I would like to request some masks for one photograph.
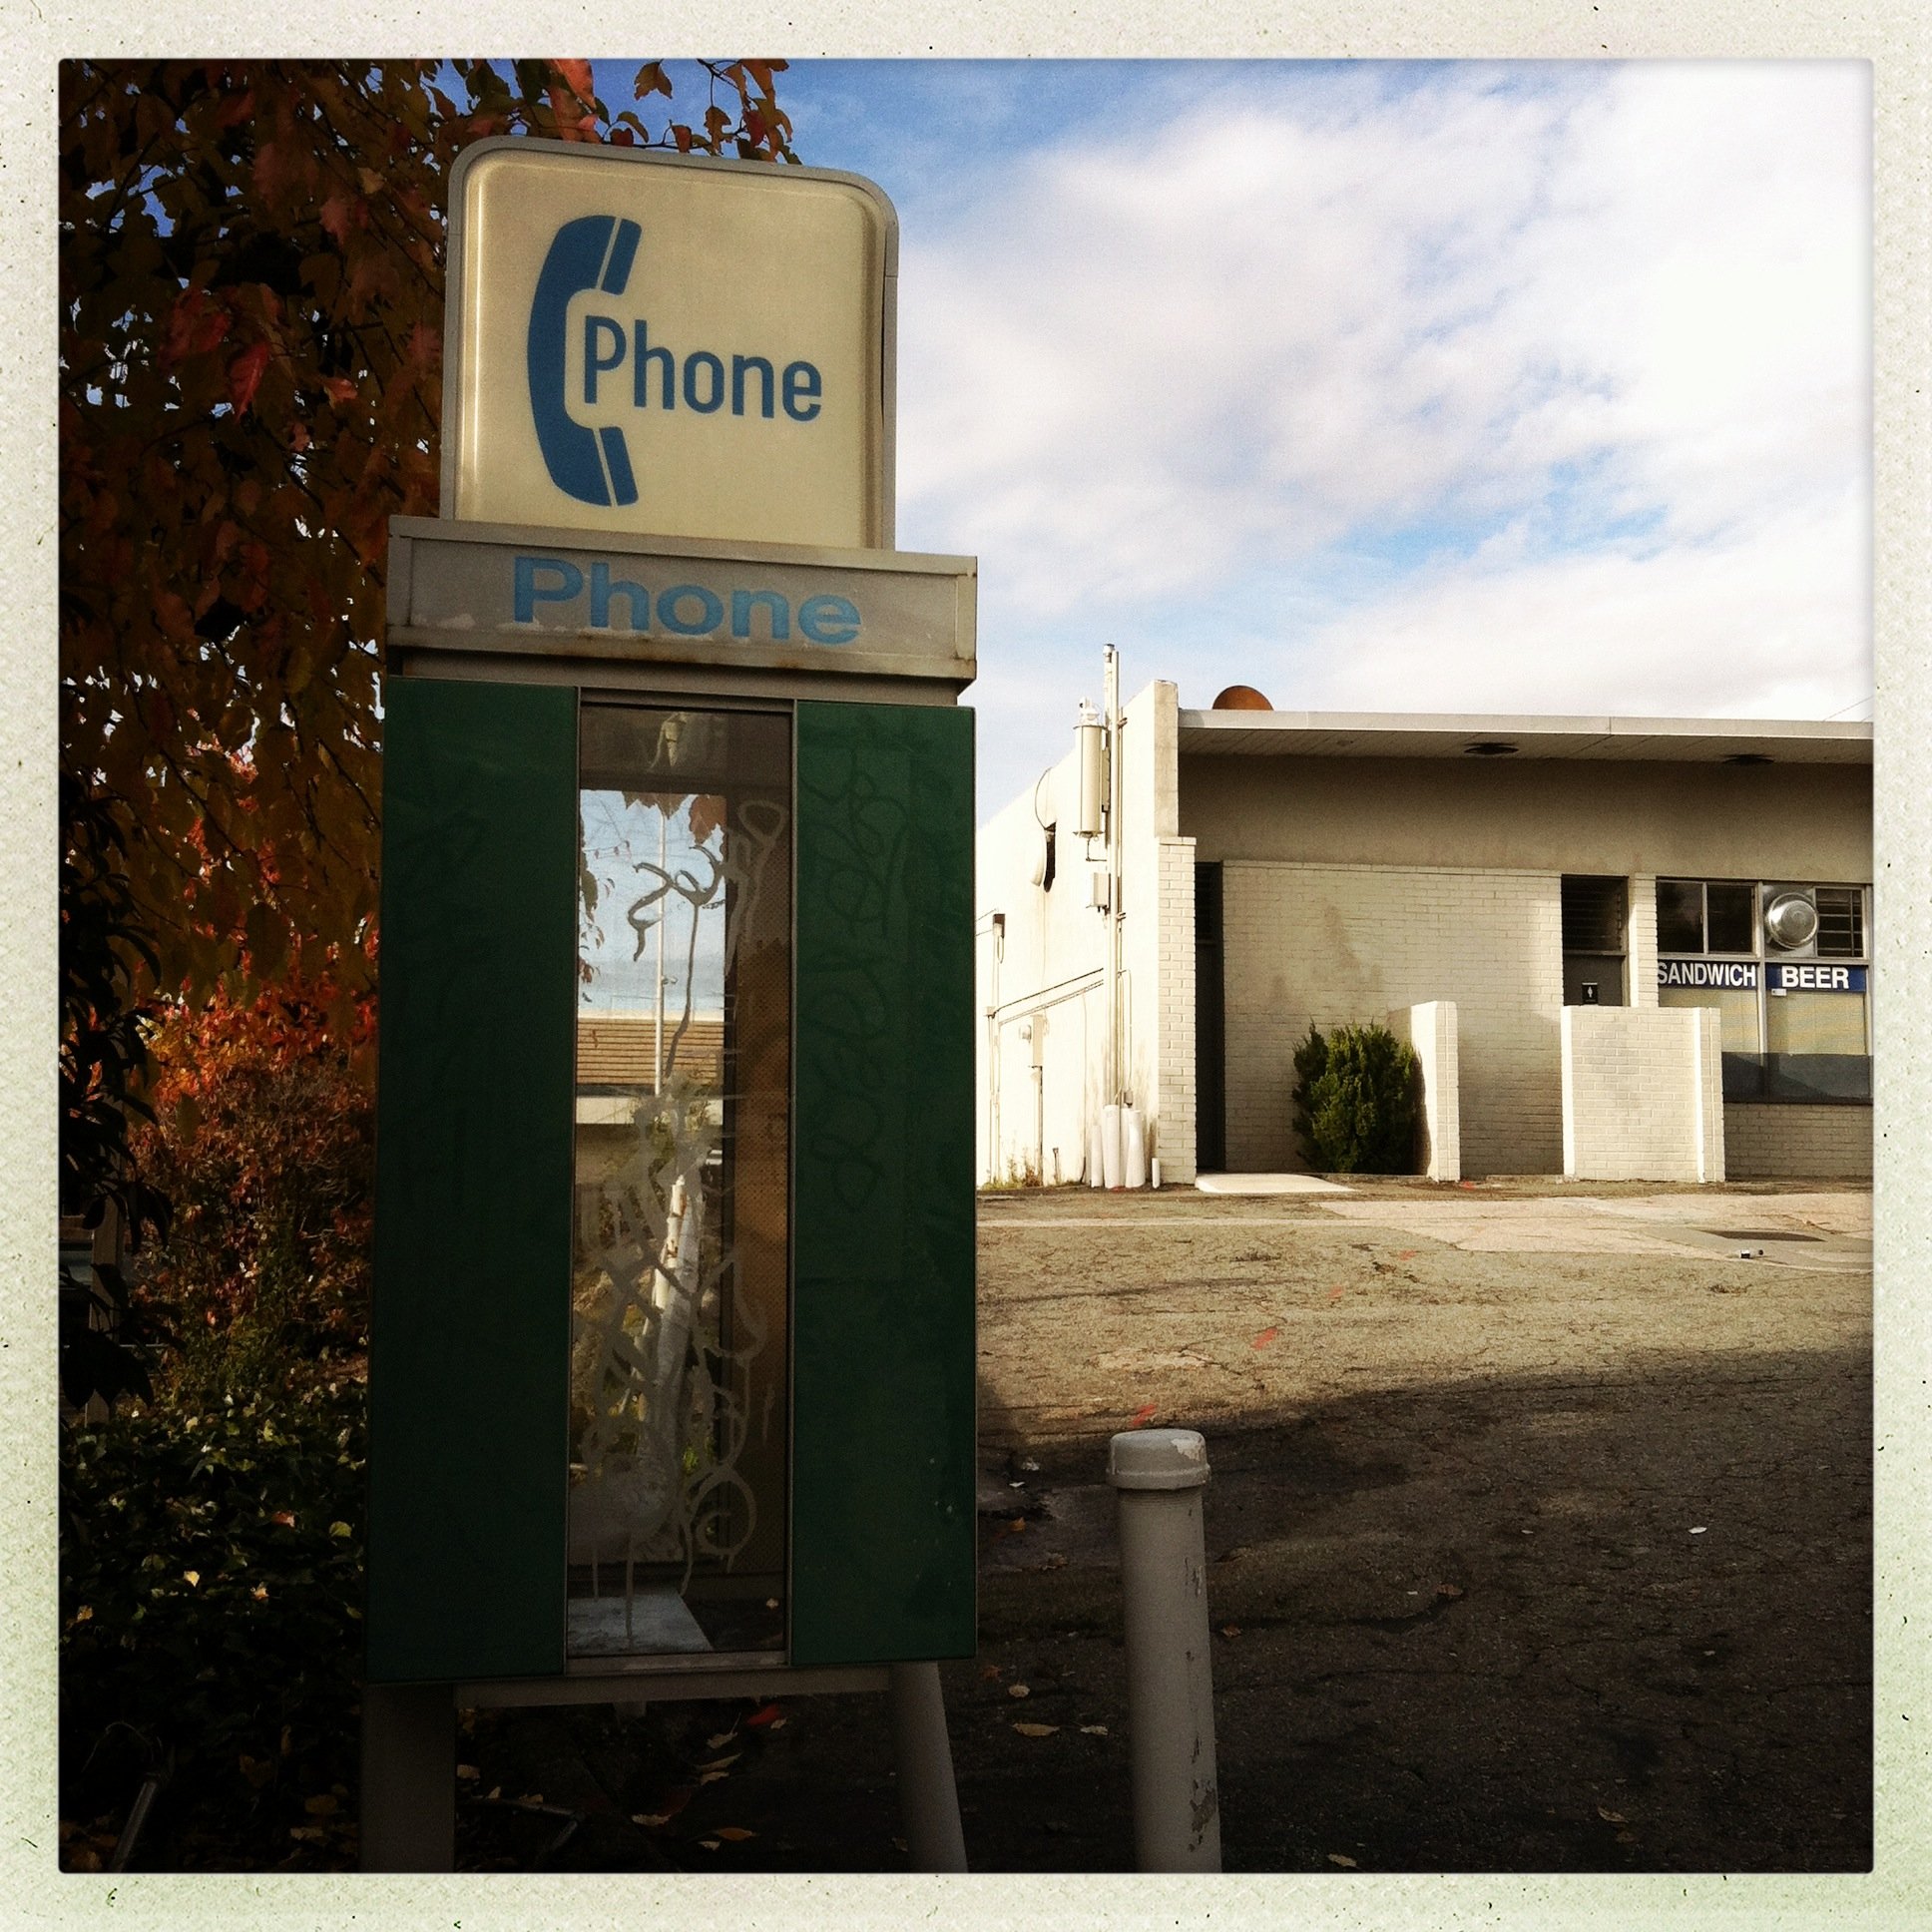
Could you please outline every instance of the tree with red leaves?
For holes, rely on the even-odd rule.
[[[657,127],[596,99],[587,61],[507,63],[66,62],[61,69],[59,405],[63,1212],[96,1218],[112,1199],[136,1238],[166,1208],[132,1169],[126,1126],[146,1081],[145,1029],[169,1002],[226,992],[231,1014],[284,981],[321,1000],[337,1043],[351,1041],[373,980],[380,780],[379,675],[388,517],[437,510],[446,185],[459,150],[484,135],[523,134],[735,156],[754,166],[795,160],[772,86],[781,62],[695,62],[706,107],[683,117],[665,64],[642,66],[634,92],[665,115]]]
[[[595,99],[587,61],[507,63],[67,62],[61,73],[60,198],[61,769],[114,817],[129,896],[153,951],[153,972],[130,996],[330,980],[339,1027],[371,980],[380,776],[378,680],[388,517],[437,509],[446,188],[453,159],[469,141],[506,132],[737,156],[754,166],[794,160],[772,83],[781,62],[694,63],[708,105],[682,118],[663,62],[639,70],[635,95],[667,116],[657,127]]]

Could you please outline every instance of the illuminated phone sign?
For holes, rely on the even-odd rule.
[[[527,363],[531,414],[550,481],[580,504],[628,506],[640,499],[629,443],[633,435],[649,440],[651,424],[592,426],[590,420],[628,399],[634,413],[687,411],[705,417],[728,409],[733,418],[779,419],[804,425],[823,417],[821,372],[809,359],[793,359],[779,369],[763,354],[696,348],[684,354],[652,338],[649,317],[632,317],[620,307],[642,238],[638,223],[610,216],[587,216],[564,223],[553,240],[538,281],[529,321]],[[589,290],[606,298],[603,303],[576,301]],[[572,323],[581,322],[580,343]]]
[[[755,164],[681,161],[631,150],[505,138],[476,144],[460,158],[453,177],[443,515],[468,521],[865,549],[890,544],[891,346],[896,228],[888,202],[858,178]]]

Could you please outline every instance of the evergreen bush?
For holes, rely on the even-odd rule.
[[[1294,1131],[1303,1158],[1313,1172],[1387,1174],[1413,1172],[1421,1069],[1413,1049],[1380,1024],[1343,1025],[1325,1039],[1310,1022],[1308,1035],[1294,1053]]]

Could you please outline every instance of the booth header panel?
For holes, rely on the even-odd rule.
[[[936,680],[963,687],[975,677],[976,565],[969,557],[620,537],[593,548],[583,532],[397,517],[391,521],[390,641],[415,647],[539,656],[619,658],[636,663],[693,664]]]

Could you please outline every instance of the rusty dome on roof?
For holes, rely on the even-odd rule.
[[[1243,685],[1233,685],[1224,689],[1213,701],[1211,709],[1217,711],[1250,711],[1271,712],[1273,708],[1269,700],[1254,688]]]

